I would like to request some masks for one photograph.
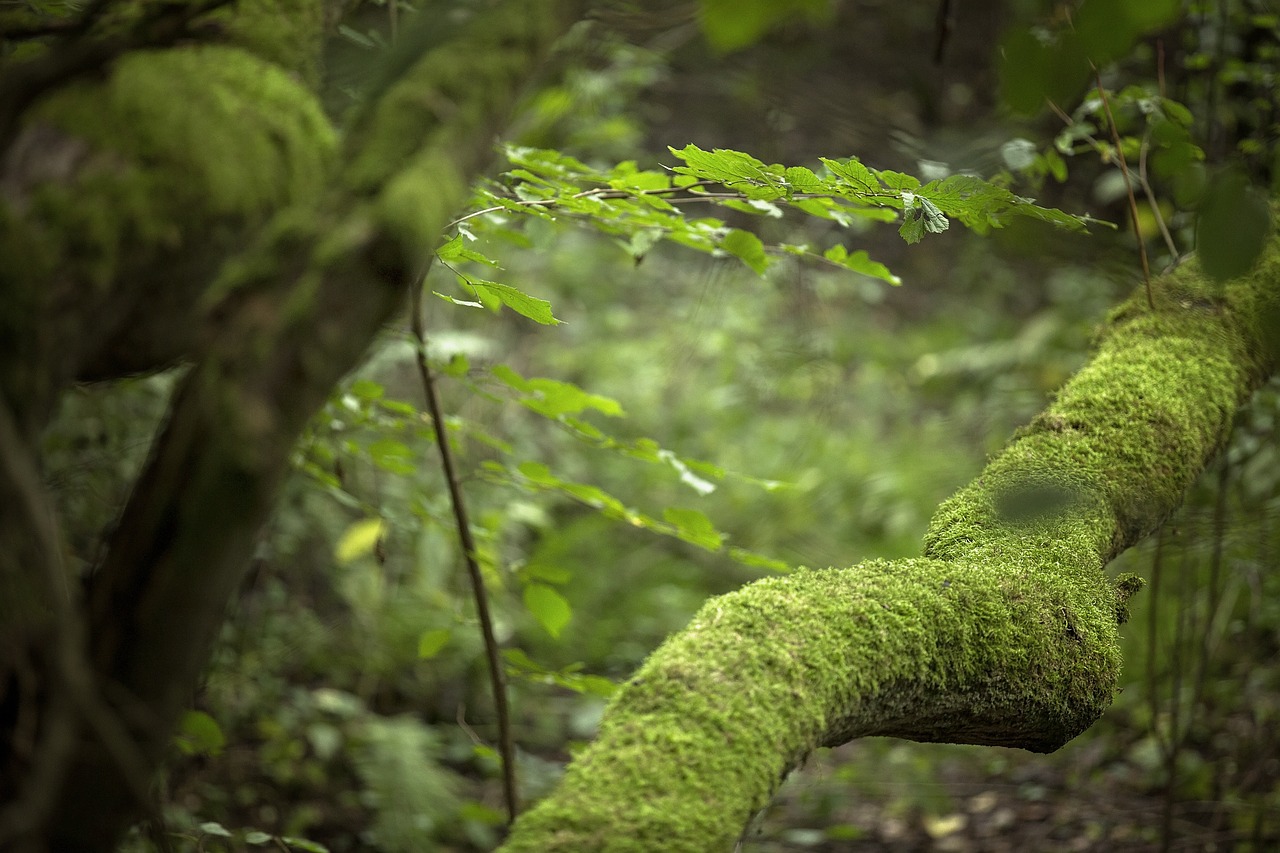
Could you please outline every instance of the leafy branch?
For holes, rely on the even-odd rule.
[[[477,558],[478,549],[472,533],[464,496],[449,445],[445,421],[426,356],[426,338],[421,305],[421,282],[416,282],[411,294],[411,324],[416,343],[416,363],[440,454],[442,466],[482,633],[497,719],[505,800],[509,819],[513,823],[519,810],[515,773],[515,751],[505,683],[505,669],[502,664],[483,576]]]
[[[594,168],[560,152],[510,146],[505,151],[513,168],[504,174],[508,182],[483,184],[475,198],[476,209],[450,224],[469,236],[472,227],[503,227],[510,219],[576,220],[624,241],[623,247],[638,260],[662,239],[710,254],[734,256],[761,275],[779,255],[796,255],[815,259],[895,284],[900,280],[861,251],[852,252],[838,244],[820,252],[789,244],[767,246],[754,234],[712,217],[690,218],[682,208],[697,203],[751,215],[781,218],[788,209],[851,229],[858,221],[885,222],[900,220],[899,234],[909,243],[948,229],[953,219],[980,233],[1007,225],[1014,217],[1031,217],[1073,230],[1084,229],[1090,220],[1043,206],[975,176],[961,174],[925,183],[908,174],[869,168],[856,159],[821,159],[821,171],[798,166],[769,165],[745,153],[723,149],[706,151],[692,145],[670,150],[683,164],[659,170],[641,170],[630,160],[608,169]]]

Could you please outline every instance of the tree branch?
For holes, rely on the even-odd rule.
[[[1280,271],[1280,239],[1275,241],[1253,273],[1222,291],[1189,265],[1162,280],[1151,311],[1141,291],[1113,314],[1095,357],[971,484],[939,508],[926,537],[923,559],[867,562],[842,570],[805,571],[761,581],[707,603],[685,630],[668,639],[624,686],[606,711],[597,740],[571,763],[558,789],[518,820],[503,852],[726,851],[780,783],[813,749],[873,735],[1053,751],[1084,730],[1110,705],[1121,663],[1117,633],[1136,580],[1109,581],[1105,563],[1156,529],[1179,504],[1186,489],[1223,444],[1236,410],[1276,366],[1272,336]]]

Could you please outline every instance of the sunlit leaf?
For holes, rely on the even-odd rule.
[[[420,660],[427,660],[436,656],[447,644],[450,638],[450,631],[446,629],[433,629],[422,632],[418,640],[417,655]]]
[[[416,469],[417,453],[403,442],[388,438],[384,438],[374,442],[368,448],[369,455],[375,465],[391,473],[400,474],[412,474]]]
[[[208,835],[212,835],[222,837],[232,837],[232,833],[225,827],[219,823],[215,822],[204,822],[199,825],[199,830]]]
[[[760,239],[750,232],[734,229],[721,241],[720,247],[741,260],[749,267],[758,274],[763,274],[769,265],[769,259],[766,254],[763,244]]]
[[[526,607],[548,633],[553,637],[558,637],[572,617],[572,610],[567,600],[552,587],[541,583],[526,584],[523,594],[523,600]]]
[[[670,507],[663,512],[664,519],[676,527],[677,535],[680,539],[711,551],[719,550],[723,543],[724,535],[717,530],[704,513],[694,509]]]
[[[367,518],[351,524],[338,540],[334,550],[335,559],[341,565],[346,565],[357,559],[372,553],[385,530],[385,522],[380,518]]]

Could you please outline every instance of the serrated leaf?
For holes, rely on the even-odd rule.
[[[691,144],[682,149],[668,148],[672,153],[684,160],[687,165],[683,167],[675,167],[674,171],[731,186],[739,184],[760,184],[769,185],[778,183],[777,179],[769,174],[769,167],[750,155],[730,149],[715,149],[708,152]]]
[[[904,193],[904,221],[898,232],[908,244],[918,243],[925,233],[940,233],[949,229],[949,221],[944,213],[930,200],[922,196]]]
[[[572,617],[572,610],[567,600],[554,589],[546,584],[532,583],[525,587],[523,597],[525,606],[551,636],[556,639]]]
[[[450,631],[446,629],[433,629],[422,632],[418,640],[417,655],[420,660],[427,660],[434,657],[447,645],[450,638]]]
[[[339,565],[346,565],[361,557],[372,554],[385,529],[385,522],[380,518],[367,518],[351,524],[339,539],[334,550],[334,556]]]
[[[784,172],[784,176],[787,183],[794,192],[822,192],[826,189],[825,184],[813,171],[805,167],[787,167]]]
[[[881,183],[871,171],[855,158],[844,160],[834,160],[823,157],[821,161],[834,176],[860,193],[869,193],[878,191],[882,189]]]

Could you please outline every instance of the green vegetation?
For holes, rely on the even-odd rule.
[[[1206,843],[1262,851],[1278,837],[1270,740],[1280,688],[1273,670],[1276,454],[1274,211],[1280,21],[1247,3],[1082,2],[1047,19],[1019,2],[999,5],[1000,54],[982,17],[814,0],[663,5],[381,0],[22,2],[0,9],[0,682],[0,848],[109,849],[487,850],[887,849],[932,841],[955,850],[1028,846],[1048,819],[1063,850]],[[1131,802],[1161,815],[1139,824],[1106,808]],[[980,749],[862,740],[871,736],[984,746]]]

